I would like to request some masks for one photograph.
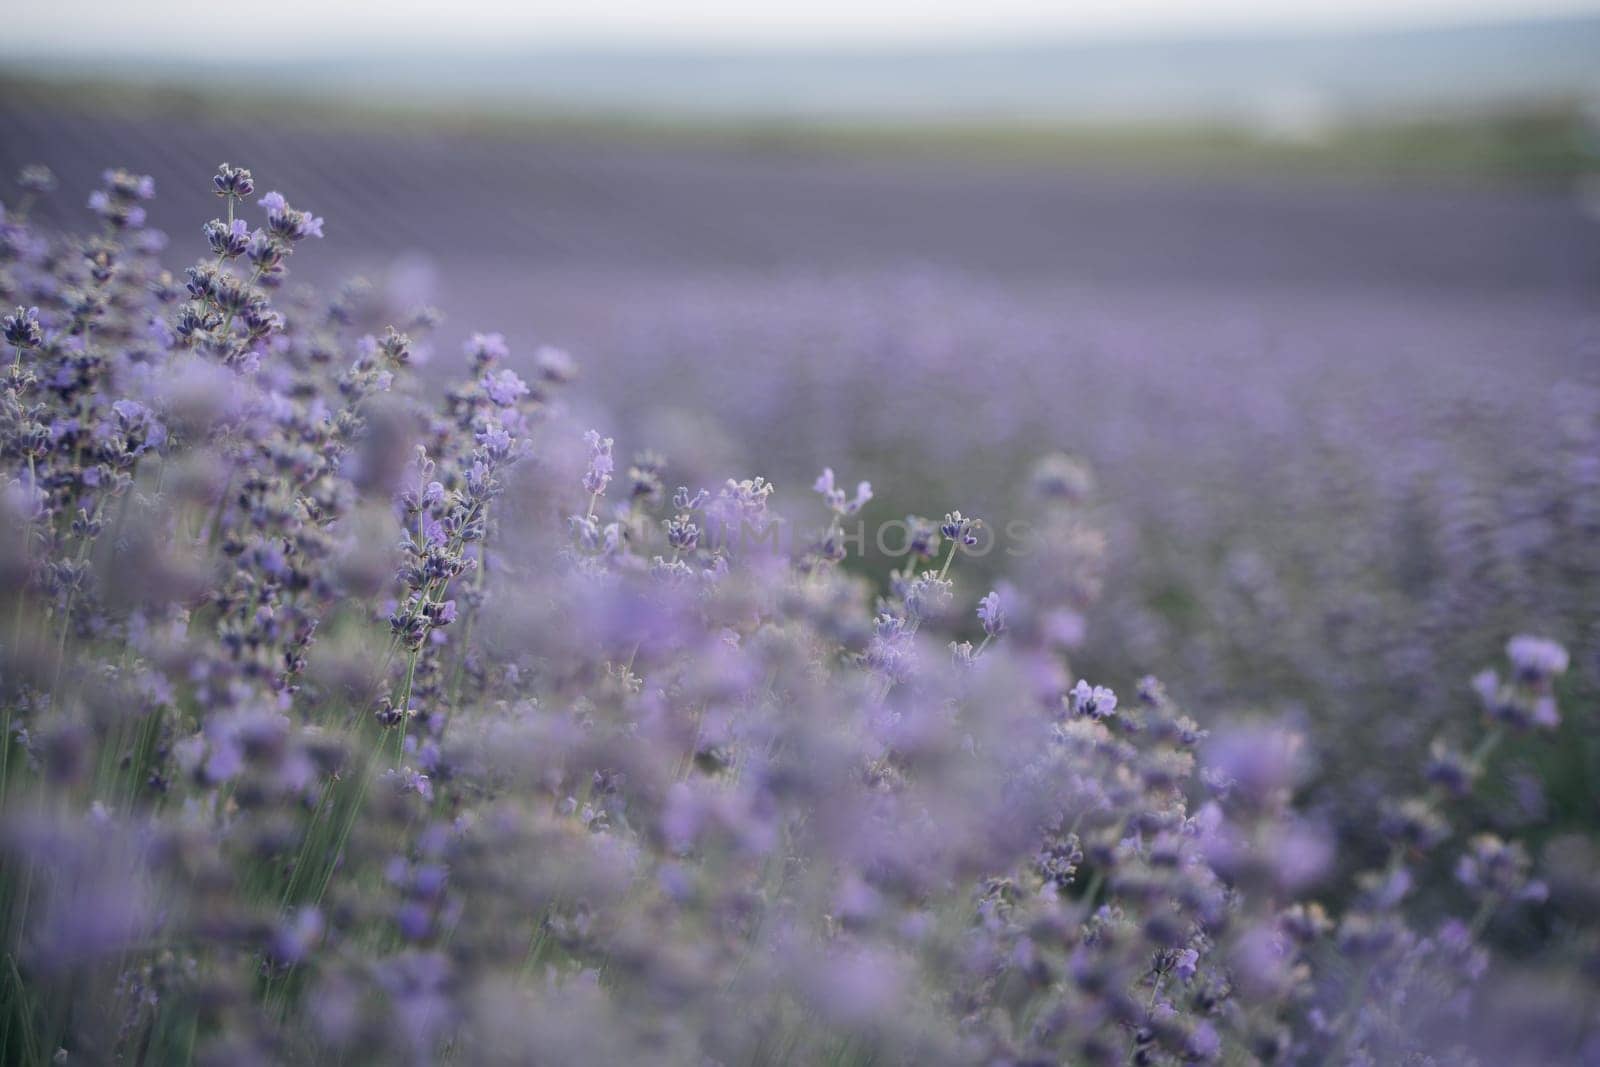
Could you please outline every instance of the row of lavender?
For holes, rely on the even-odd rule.
[[[670,461],[646,452],[620,463],[611,437],[573,425],[560,400],[574,364],[554,348],[514,358],[495,334],[474,336],[461,382],[429,389],[411,366],[433,311],[391,318],[356,287],[322,298],[285,289],[287,259],[324,224],[225,164],[213,180],[226,215],[204,225],[200,259],[179,278],[162,269],[163,238],[143,225],[150,180],[113,170],[90,199],[92,234],[46,236],[28,228],[29,205],[54,182],[32,169],[0,224],[5,345],[0,758],[0,1058],[10,1062],[900,1063],[1499,1062],[1600,1056],[1594,842],[1580,834],[1546,835],[1537,852],[1481,828],[1480,786],[1504,760],[1540,752],[1561,724],[1569,655],[1550,639],[1514,637],[1504,672],[1446,679],[1459,721],[1410,780],[1365,810],[1309,810],[1299,795],[1312,761],[1305,737],[1278,721],[1194,722],[1152,677],[1122,695],[1077,676],[1071,664],[1107,555],[1081,465],[1047,456],[1030,482],[1025,542],[991,590],[959,579],[992,571],[994,526],[956,512],[898,522],[894,565],[877,585],[843,564],[875,494],[818,478],[812,512],[782,527],[764,478],[678,486]],[[1343,847],[1344,821],[1376,825],[1377,853]]]
[[[1573,651],[1573,688],[1600,694],[1600,327],[1596,313],[1543,294],[1463,290],[1442,279],[1437,291],[1257,285],[1248,291],[1153,284],[1139,291],[1045,279],[999,284],[976,273],[902,270],[742,285],[726,279],[657,286],[634,326],[584,337],[603,356],[585,365],[623,421],[642,421],[677,461],[720,470],[744,441],[759,442],[765,468],[792,484],[821,456],[867,465],[884,479],[875,514],[895,515],[952,495],[1002,526],[1024,512],[1022,473],[1041,449],[1064,449],[1091,461],[1101,486],[1091,506],[1108,539],[1106,595],[1088,611],[1081,665],[1124,682],[1157,668],[1198,716],[1247,706],[1299,712],[1313,733],[1320,763],[1312,787],[1356,816],[1383,791],[1402,787],[1438,732],[1459,724],[1462,681],[1497,652],[1507,634],[1533,627]],[[1586,824],[1600,804],[1600,755],[1580,722],[1562,727],[1563,751],[1590,755],[1538,771],[1561,778],[1539,806]],[[718,427],[653,414],[665,398],[715,413]],[[1008,557],[997,550],[967,571],[992,582]],[[867,570],[895,562],[876,558],[869,535]]]

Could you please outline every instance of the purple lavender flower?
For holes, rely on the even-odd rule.
[[[35,307],[17,307],[14,313],[6,316],[0,322],[3,329],[6,344],[20,350],[29,350],[37,348],[43,343],[44,337],[39,321],[39,309]]]
[[[286,965],[298,964],[306,960],[325,934],[326,926],[322,913],[316,907],[305,907],[297,910],[279,924],[274,932],[269,954],[276,962]]]
[[[853,497],[848,496],[843,489],[835,487],[834,474],[832,468],[825,468],[815,483],[812,489],[822,495],[831,510],[840,516],[854,514],[860,510],[873,496],[872,487],[868,481],[859,482]]]
[[[910,618],[920,621],[939,618],[950,608],[954,597],[954,583],[942,578],[930,571],[919,576],[912,581],[905,595],[906,610]]]
[[[155,187],[153,178],[146,175],[137,175],[121,169],[108,169],[102,173],[102,181],[114,195],[128,199],[151,200],[155,195]]]
[[[263,195],[259,202],[266,213],[268,232],[286,241],[297,242],[309,236],[323,237],[323,219],[290,207],[280,192],[272,191]]]
[[[612,455],[613,439],[608,437],[602,438],[596,430],[591,429],[584,434],[584,439],[590,449],[590,459],[588,469],[582,479],[583,489],[593,497],[602,496],[610,482],[614,467],[614,460]]]
[[[264,229],[257,229],[250,234],[243,251],[251,264],[263,275],[278,269],[289,251],[284,242]]]
[[[1459,857],[1455,869],[1456,878],[1464,886],[1502,902],[1519,899],[1541,901],[1547,896],[1543,883],[1529,881],[1531,862],[1523,846],[1517,842],[1507,842],[1495,834],[1483,833],[1474,836],[1469,843],[1468,850]]]
[[[577,372],[577,364],[566,351],[550,346],[540,346],[534,353],[535,364],[541,377],[547,382],[556,383],[566,383],[575,379]]]
[[[146,218],[146,211],[138,202],[151,200],[156,193],[152,177],[137,175],[119,169],[103,171],[102,178],[105,188],[92,192],[88,200],[88,207],[115,229],[137,230],[143,226]]]
[[[1070,695],[1073,713],[1080,716],[1099,719],[1114,715],[1118,702],[1115,692],[1108,688],[1099,686],[1092,686],[1085,680],[1079,679],[1073,688]]]
[[[700,530],[697,524],[686,519],[674,518],[666,521],[666,534],[668,543],[676,552],[692,553],[698,545]]]
[[[509,357],[509,349],[503,336],[498,333],[473,333],[464,346],[464,351],[471,359],[475,369],[485,370]]]
[[[1217,1058],[1222,1049],[1221,1037],[1213,1024],[1207,1020],[1201,1020],[1188,1035],[1186,1043],[1185,1058],[1193,1061],[1208,1062]]]
[[[1006,614],[998,591],[991,591],[980,600],[977,613],[986,635],[992,638],[1002,633],[1006,627]],[[1112,707],[1116,699],[1112,696]]]
[[[1205,748],[1208,763],[1220,777],[1226,791],[1236,791],[1255,804],[1265,806],[1272,805],[1303,778],[1306,768],[1305,737],[1296,731],[1272,723],[1243,723],[1214,731]]]
[[[1064,454],[1056,453],[1040,459],[1033,469],[1030,478],[1032,491],[1039,497],[1048,502],[1071,504],[1080,504],[1092,496],[1094,489],[1094,479],[1090,468],[1082,462]]]
[[[411,362],[413,355],[413,342],[409,335],[399,331],[392,325],[387,327],[384,335],[376,340],[376,351],[390,363],[396,366],[405,366]]]
[[[494,404],[500,407],[514,407],[521,398],[528,395],[530,387],[511,369],[504,369],[485,375],[479,382],[485,393]]]
[[[219,165],[217,174],[212,178],[216,196],[230,200],[242,200],[251,196],[254,191],[253,177],[248,169],[233,167],[226,162]]]
[[[207,223],[204,228],[204,234],[213,253],[224,258],[236,258],[244,253],[250,244],[251,233],[247,224],[241,219],[235,219],[231,224],[215,219]]]
[[[1569,657],[1565,648],[1553,641],[1527,635],[1518,635],[1508,642],[1506,653],[1518,675],[1519,680],[1529,684],[1540,684],[1563,674],[1568,670]]]
[[[940,528],[940,533],[946,540],[970,547],[978,544],[977,529],[982,525],[981,520],[964,517],[961,512],[956,511],[946,514]]]
[[[711,498],[709,491],[702,489],[691,493],[687,487],[681,486],[675,490],[673,497],[673,507],[680,512],[685,513],[698,511],[705,507]]]

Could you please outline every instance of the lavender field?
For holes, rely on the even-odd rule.
[[[0,1063],[1600,1064],[1600,229],[1565,183],[1290,178],[547,131],[522,136],[400,121],[346,128],[302,120],[92,113],[24,92],[0,104],[0,303],[5,311],[0,413]]]

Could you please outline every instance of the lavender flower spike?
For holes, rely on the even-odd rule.
[[[848,497],[844,489],[835,487],[835,477],[832,468],[825,468],[814,484],[813,489],[823,496],[830,509],[840,516],[857,513],[873,496],[871,484],[866,481],[859,482],[854,497]]]
[[[612,451],[614,444],[613,438],[603,437],[595,430],[591,429],[584,434],[584,439],[591,451],[589,467],[582,479],[583,488],[593,497],[598,497],[604,494],[611,480],[615,467]]]
[[[6,344],[15,348],[25,350],[39,347],[43,342],[43,333],[39,321],[39,307],[17,307],[13,313],[4,317],[0,322]]]
[[[991,591],[980,600],[977,613],[986,635],[992,638],[1002,633],[1006,626],[1006,619],[999,592]],[[1113,707],[1116,701],[1112,696]]]

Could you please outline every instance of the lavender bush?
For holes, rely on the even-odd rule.
[[[0,732],[0,1055],[6,1062],[263,1063],[1489,1063],[1600,1060],[1600,910],[1591,811],[1509,836],[1499,818],[1507,760],[1535,767],[1588,701],[1564,645],[1533,632],[1581,618],[1584,607],[1453,616],[1505,650],[1503,660],[1435,679],[1427,758],[1379,794],[1307,792],[1325,752],[1292,720],[1244,713],[1191,720],[1153,677],[1118,685],[1073,670],[1119,538],[1099,526],[1090,469],[1066,456],[1043,457],[1004,522],[961,513],[968,500],[926,500],[927,519],[884,510],[885,491],[822,471],[810,500],[779,516],[773,484],[747,470],[681,478],[672,461],[574,421],[563,400],[575,363],[555,348],[521,355],[488,333],[423,374],[433,310],[390,315],[357,287],[298,295],[285,286],[292,257],[311,254],[324,222],[226,163],[213,178],[219,216],[179,244],[186,271],[163,270],[164,238],[145,226],[150,179],[108,170],[85,235],[37,233],[27,213],[54,181],[30,168],[0,223],[4,341]],[[862,525],[896,526],[877,571],[855,565]],[[1370,712],[1408,721],[1413,698],[1397,689]],[[1018,552],[979,554],[997,536],[1016,537]]]

